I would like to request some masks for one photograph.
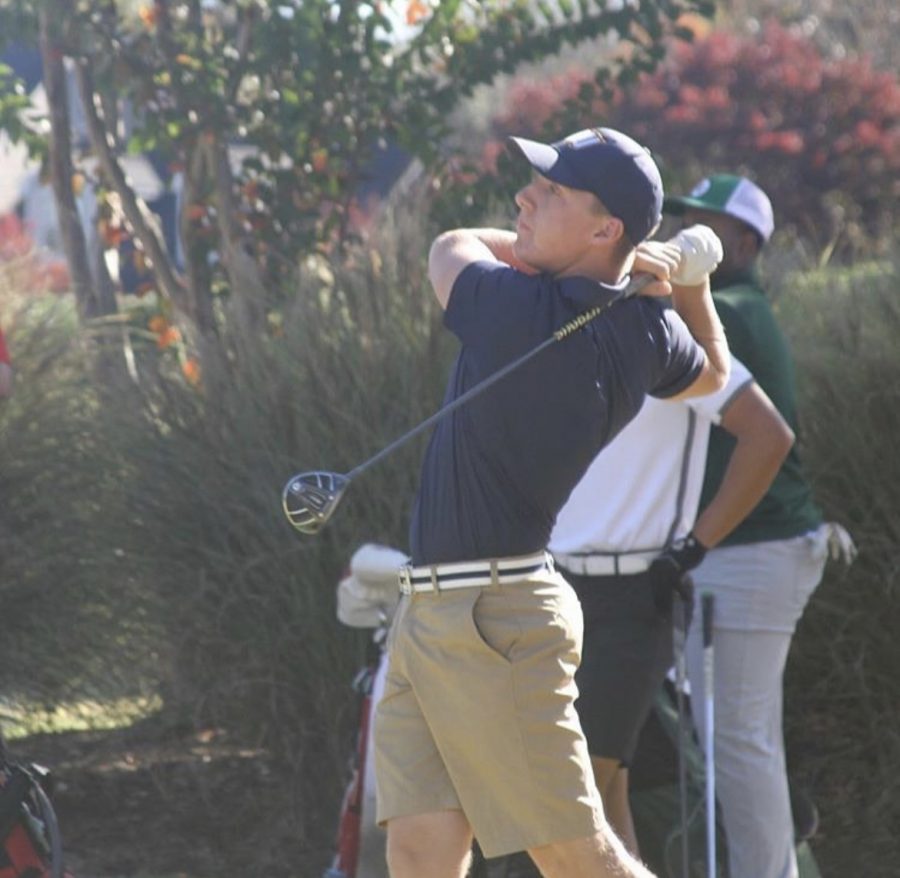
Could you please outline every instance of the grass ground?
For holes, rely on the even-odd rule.
[[[151,714],[130,725],[116,727],[111,721],[100,723],[107,728],[82,728],[17,736],[8,743],[13,756],[20,761],[34,761],[52,768],[52,795],[62,834],[67,867],[74,878],[209,878],[236,874],[311,878],[320,874],[328,851],[305,849],[300,839],[291,838],[290,828],[281,818],[286,785],[271,757],[262,750],[239,746],[221,729],[190,730],[169,726],[159,714]]]

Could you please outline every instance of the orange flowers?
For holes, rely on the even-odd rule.
[[[186,347],[182,342],[182,335],[178,328],[170,323],[168,318],[163,314],[157,314],[148,321],[148,328],[156,337],[157,348],[162,351],[174,346],[182,375],[187,383],[196,388],[200,388],[202,377],[201,367],[198,360],[187,353]]]
[[[407,7],[406,14],[406,21],[408,25],[413,26],[430,14],[430,9],[428,5],[420,0],[411,0]]]
[[[195,387],[199,386],[201,379],[201,371],[199,363],[195,358],[187,358],[181,363],[182,372],[188,383]]]
[[[139,17],[144,27],[149,30],[154,28],[156,26],[157,12],[155,4],[141,6],[138,11]]]
[[[177,327],[173,326],[163,315],[157,315],[148,322],[148,327],[156,336],[157,347],[161,350],[165,349],[181,341],[181,334]]]

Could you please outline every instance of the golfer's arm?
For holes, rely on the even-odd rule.
[[[460,273],[472,262],[485,260],[502,262],[518,270],[530,273],[534,270],[518,260],[514,254],[515,233],[507,230],[487,228],[473,229],[459,229],[446,232],[438,236],[433,243],[429,255],[429,277],[441,307],[446,308],[454,284]]]
[[[11,397],[14,385],[14,375],[12,367],[8,363],[0,362],[0,398]]]
[[[721,426],[735,437],[736,444],[717,492],[696,521],[693,531],[698,540],[707,547],[715,546],[730,533],[753,509],[766,493],[794,442],[794,433],[778,412],[768,397],[754,381],[743,388],[730,404],[722,417]]]
[[[672,300],[675,310],[682,318],[695,339],[705,352],[704,364],[699,375],[691,385],[672,399],[680,399],[708,394],[722,389],[728,381],[730,370],[730,357],[724,329],[714,308],[708,280],[696,286],[683,286],[672,282]]]

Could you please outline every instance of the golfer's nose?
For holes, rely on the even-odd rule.
[[[534,202],[531,193],[532,184],[530,183],[523,187],[515,194],[514,199],[517,206],[522,210],[533,207]]]

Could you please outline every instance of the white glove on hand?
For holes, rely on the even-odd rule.
[[[824,525],[827,529],[827,543],[830,556],[832,560],[842,560],[845,565],[850,566],[858,555],[858,550],[849,532],[841,525],[835,522],[828,522]]]
[[[675,285],[694,286],[702,283],[707,276],[714,271],[723,257],[723,251],[721,241],[712,229],[707,226],[698,224],[682,230],[668,242],[679,247],[682,256],[679,268],[671,274],[670,279]]]

